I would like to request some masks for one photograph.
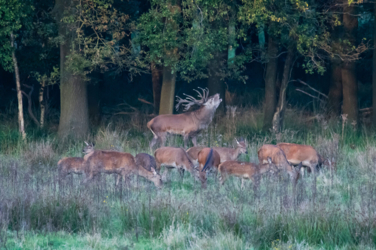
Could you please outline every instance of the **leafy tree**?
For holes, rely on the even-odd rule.
[[[5,70],[10,71],[14,70],[15,74],[17,91],[18,107],[18,115],[19,129],[23,139],[26,139],[26,135],[24,127],[23,106],[19,71],[17,59],[15,52],[16,46],[17,48],[16,37],[18,32],[24,24],[26,26],[30,24],[28,17],[32,9],[31,1],[7,0],[0,0],[0,42],[2,45],[0,48],[0,63]]]

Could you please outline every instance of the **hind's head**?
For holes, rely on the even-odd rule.
[[[88,154],[94,151],[94,146],[96,145],[92,143],[90,144],[85,141],[84,142],[86,145],[83,150],[84,155],[85,154]]]

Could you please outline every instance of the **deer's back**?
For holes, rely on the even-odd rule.
[[[198,158],[199,152],[205,147],[196,146],[198,147],[192,147],[190,148],[186,151],[190,158],[194,160],[198,160]]]
[[[246,178],[251,178],[258,170],[258,165],[253,163],[248,162],[232,161],[228,161],[221,163],[219,166],[219,171],[222,173],[226,173],[230,175],[233,175]]]
[[[285,154],[288,161],[293,163],[294,164],[300,164],[298,163],[307,161],[311,163],[319,163],[320,159],[320,158],[316,150],[312,147],[308,145],[304,145],[289,143],[280,143],[276,145],[282,149]]]
[[[154,118],[150,121],[149,121],[147,125],[149,129],[150,129],[155,133],[162,132],[166,132],[174,134],[188,134],[190,133],[198,130],[198,127],[195,121],[191,118],[191,114],[189,113],[182,113],[184,114],[168,115],[160,115]]]
[[[204,166],[208,159],[211,149],[212,148],[204,148],[199,152],[198,157],[198,161],[200,165],[200,167]],[[211,159],[209,163],[209,166],[213,166],[217,168],[219,168],[218,167],[220,163],[220,156],[216,150],[214,148],[213,151]]]
[[[135,163],[134,158],[131,154],[127,153],[120,152],[114,151],[104,151],[98,150],[93,153],[87,160],[89,164],[90,167],[99,170],[112,171],[120,169],[130,169],[135,168],[136,164]]]
[[[260,164],[264,164],[268,163],[268,157],[270,157],[273,163],[277,165],[283,165],[288,164],[287,161],[286,157],[283,151],[278,147],[274,145],[268,144],[264,144],[258,151],[258,156]]]
[[[84,159],[80,157],[66,157],[59,160],[58,165],[59,168],[62,169],[68,170],[71,169],[78,169],[82,168],[84,161]]]
[[[234,159],[233,154],[234,154],[236,149],[223,147],[212,147],[219,153],[221,162],[229,161],[234,160],[237,160],[235,159]]]
[[[146,170],[151,171],[151,168],[157,169],[156,162],[153,156],[150,155],[146,153],[140,153],[135,156],[135,161],[138,166],[141,166],[145,168]]]

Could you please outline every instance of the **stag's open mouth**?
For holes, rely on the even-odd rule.
[[[222,99],[218,98],[221,96],[218,94],[219,93],[215,94],[213,98],[215,102],[220,102],[218,103],[222,102]]]

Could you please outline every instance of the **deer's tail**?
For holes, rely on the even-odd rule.
[[[201,171],[202,172],[204,172],[209,166],[209,161],[210,163],[213,157],[213,151],[212,147],[208,155],[207,159],[203,168]]]

